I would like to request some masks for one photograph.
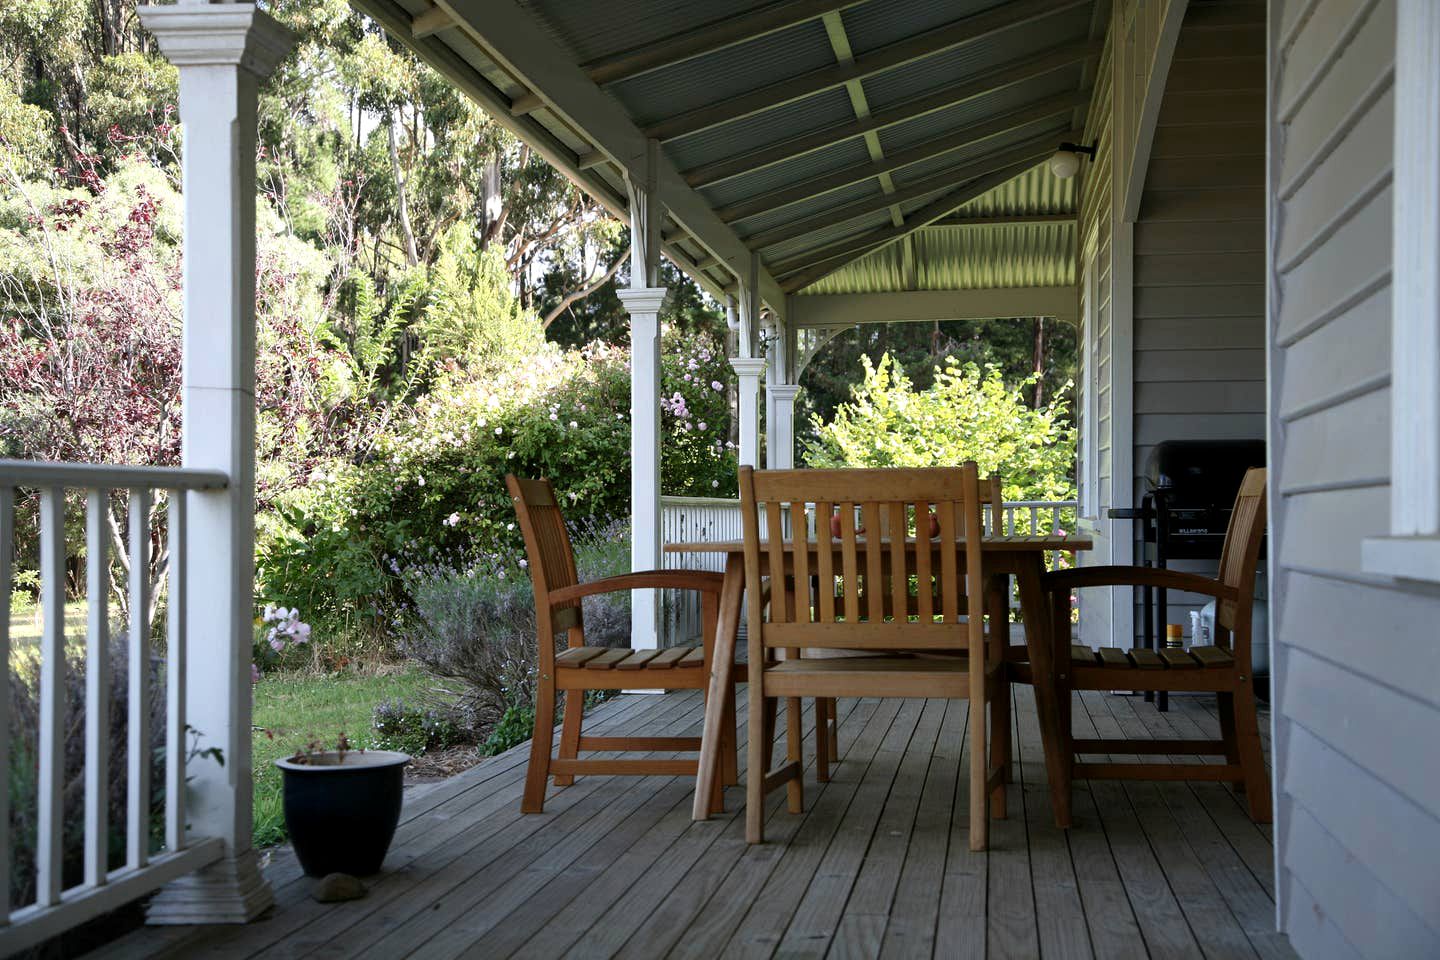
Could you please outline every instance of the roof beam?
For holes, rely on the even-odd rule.
[[[983,319],[1046,316],[1074,320],[1078,307],[1076,287],[1067,285],[1051,287],[989,288],[846,294],[819,294],[796,296],[792,302],[790,323],[796,328],[827,329],[850,327],[863,323],[886,322],[926,322],[965,319]]]
[[[437,6],[432,6],[427,10],[415,16],[411,24],[411,34],[413,38],[419,39],[430,36],[453,25],[454,21],[447,10]]]
[[[903,203],[919,199],[939,191],[957,187],[984,176],[1020,163],[1027,168],[1036,161],[1053,153],[1058,143],[1073,133],[1066,127],[973,159],[964,164],[904,186],[893,194],[868,198],[751,235],[745,241],[750,248],[756,250],[803,236],[887,208],[893,203]]]
[[[967,147],[978,142],[1042,120],[1068,113],[1078,104],[1088,102],[1089,92],[1071,92],[1035,101],[1017,110],[976,123],[966,125],[946,135],[929,140],[907,150],[892,154],[878,162],[861,163],[748,199],[716,210],[721,219],[729,223],[771,211],[919,162]]]
[[[934,55],[1090,2],[1092,0],[1015,0],[1000,6],[961,18],[946,25],[891,44],[846,63],[821,68],[651,124],[644,129],[646,135],[664,141],[688,135],[761,112]]]
[[[1096,41],[1063,44],[1007,63],[995,69],[969,76],[935,91],[874,113],[866,119],[849,122],[786,140],[774,145],[692,168],[684,173],[687,183],[696,187],[707,186],[812,152],[858,136],[902,123],[1099,56],[1104,46]]]
[[[824,15],[823,24],[838,63],[847,64],[854,62],[854,53],[841,14],[837,12]],[[844,86],[856,119],[862,121],[871,115],[871,110],[862,80],[849,80]],[[872,131],[863,138],[871,164],[879,163],[885,159],[884,150],[877,133]],[[883,193],[892,194],[897,190],[888,171],[878,173],[878,181]],[[898,205],[892,205],[889,210],[893,222],[897,224],[904,220]]]
[[[627,199],[602,177],[578,167],[576,153],[532,117],[510,115],[510,99],[444,41],[434,35],[414,37],[412,16],[394,0],[350,0],[353,6],[370,16],[392,36],[484,109],[496,121],[529,144],[543,158],[588,193],[608,211],[622,221],[628,221]],[[671,260],[715,296],[722,297],[733,281],[718,282],[697,265],[695,257],[675,244],[667,242],[661,247]]]
[[[845,265],[886,245],[901,239],[941,218],[959,206],[1025,172],[1034,163],[1019,163],[972,182],[941,197],[907,217],[902,225],[883,227],[860,236],[810,253],[806,257],[812,265],[801,267],[784,278],[782,285],[788,294],[799,290]]]
[[[777,0],[738,14],[712,20],[685,31],[632,47],[585,63],[583,68],[595,83],[602,85],[615,83],[789,28],[857,4],[864,0]]]
[[[548,111],[576,131],[615,162],[628,178],[639,177],[646,161],[649,140],[615,99],[599,89],[531,15],[512,0],[440,0],[439,5],[449,10],[459,26],[504,70],[540,98]],[[673,219],[692,235],[698,243],[736,277],[748,276],[752,254],[734,231],[716,216],[710,205],[685,183],[671,162],[661,155],[655,177],[657,197]],[[783,293],[771,274],[762,266],[759,271],[760,296],[773,311],[784,311]],[[578,159],[572,155],[568,164],[578,172]]]
[[[1062,224],[1074,224],[1078,216],[1072,212],[1053,214],[1025,214],[982,216],[966,216],[958,214],[945,217],[930,224],[927,228],[964,227],[994,227],[1024,225]]]

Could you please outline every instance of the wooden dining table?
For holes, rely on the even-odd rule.
[[[1034,689],[1056,824],[1064,829],[1070,825],[1068,759],[1061,732],[1055,656],[1049,610],[1041,581],[1047,552],[1073,553],[1093,548],[1092,540],[1082,535],[986,535],[981,539],[985,578],[1004,578],[1015,578],[1025,636],[1025,648],[1011,652],[1011,658],[1027,660]],[[670,554],[724,554],[724,578],[715,636],[704,640],[713,645],[692,819],[707,820],[712,812],[711,801],[715,778],[720,775],[724,724],[735,720],[726,717],[727,692],[734,676],[736,646],[744,589],[744,542],[740,540],[670,543],[663,548]],[[769,565],[768,543],[760,551],[762,564]],[[909,537],[906,550],[915,550],[919,543]],[[812,552],[822,547],[817,542],[807,544]],[[798,544],[786,543],[787,554]],[[840,550],[840,541],[833,541],[833,549]],[[889,554],[888,542],[882,552]]]

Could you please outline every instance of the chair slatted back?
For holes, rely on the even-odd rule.
[[[1238,623],[1248,636],[1250,609],[1253,603],[1254,582],[1260,547],[1264,536],[1267,514],[1266,485],[1267,471],[1263,468],[1251,468],[1244,476],[1230,519],[1220,559],[1219,579],[1225,584],[1236,589],[1239,595],[1237,600],[1223,600],[1217,604],[1216,622],[1221,628],[1232,633],[1236,632]]]
[[[761,597],[767,572],[771,588],[768,619],[761,622],[759,604],[750,605],[751,624],[763,647],[881,650],[947,649],[983,652],[982,539],[985,533],[977,468],[971,462],[955,468],[856,470],[794,470],[758,471],[742,466],[740,478],[748,595]],[[813,536],[802,523],[782,527],[783,515],[803,516],[811,508],[818,519],[838,514],[838,532],[826,521],[817,522]],[[930,514],[937,518],[938,536],[928,538]],[[808,587],[813,576],[820,582],[813,604]],[[762,516],[767,536],[761,540]]]
[[[525,542],[532,584],[535,594],[537,614],[549,609],[547,597],[550,592],[579,583],[571,541],[552,486],[547,479],[524,479],[508,474],[506,480]],[[571,601],[555,610],[552,627],[556,632],[581,626],[580,601]]]

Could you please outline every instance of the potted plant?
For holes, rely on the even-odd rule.
[[[353,750],[342,732],[333,751],[314,743],[290,757],[274,761],[283,774],[283,813],[297,856],[306,874],[317,877],[338,873],[359,877],[379,872],[398,823],[402,804],[403,768],[412,758],[398,751]]]

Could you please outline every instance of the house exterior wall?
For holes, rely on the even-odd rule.
[[[1265,436],[1264,276],[1265,272],[1265,8],[1263,0],[1190,3],[1185,13],[1160,104],[1134,231],[1133,460],[1136,496],[1144,492],[1148,458],[1156,443],[1167,440],[1260,439]],[[1204,598],[1171,593],[1166,619],[1189,629],[1189,611],[1198,609]],[[1174,563],[1175,568],[1213,574],[1214,562]],[[1138,608],[1134,620],[1137,638],[1144,625]]]
[[[1098,145],[1094,162],[1083,167],[1077,241],[1080,305],[1077,341],[1082,353],[1076,396],[1077,426],[1081,436],[1078,469],[1082,523],[1090,530],[1096,547],[1081,556],[1081,564],[1101,564],[1113,562],[1111,530],[1114,524],[1104,514],[1113,501],[1114,395],[1111,388],[1113,364],[1112,312],[1114,279],[1112,269],[1112,177],[1113,57],[1108,42],[1098,68],[1095,89],[1088,113],[1084,141]],[[1081,641],[1095,647],[1112,643],[1113,621],[1112,591],[1108,588],[1087,589],[1081,599]]]
[[[1440,769],[1434,737],[1440,726],[1440,591],[1367,574],[1361,567],[1361,539],[1389,532],[1392,159],[1395,0],[1275,0],[1271,8],[1270,185],[1269,423],[1272,461],[1271,540],[1273,590],[1277,893],[1279,921],[1299,953],[1307,957],[1440,957]]]
[[[1156,442],[1173,439],[1257,439],[1265,437],[1265,8],[1263,0],[1226,0],[1216,3],[1191,2],[1185,14],[1159,106],[1134,225],[1122,222],[1126,185],[1119,153],[1135,132],[1116,129],[1117,110],[1128,110],[1123,124],[1134,125],[1135,67],[1115,64],[1115,43],[1133,30],[1131,5],[1120,4],[1100,68],[1084,137],[1099,149],[1082,182],[1078,250],[1082,318],[1080,343],[1094,346],[1084,363],[1076,406],[1080,413],[1082,502],[1087,481],[1094,486],[1096,547],[1085,563],[1132,562],[1135,524],[1105,519],[1107,508],[1130,506],[1142,492],[1147,459]],[[1082,600],[1082,640],[1093,645],[1133,645],[1144,627],[1133,590],[1114,591],[1104,603],[1087,594]],[[1201,598],[1171,593],[1168,621],[1185,624]],[[1213,572],[1214,564],[1176,564],[1200,572]],[[1145,60],[1146,52],[1129,50],[1127,63]]]

